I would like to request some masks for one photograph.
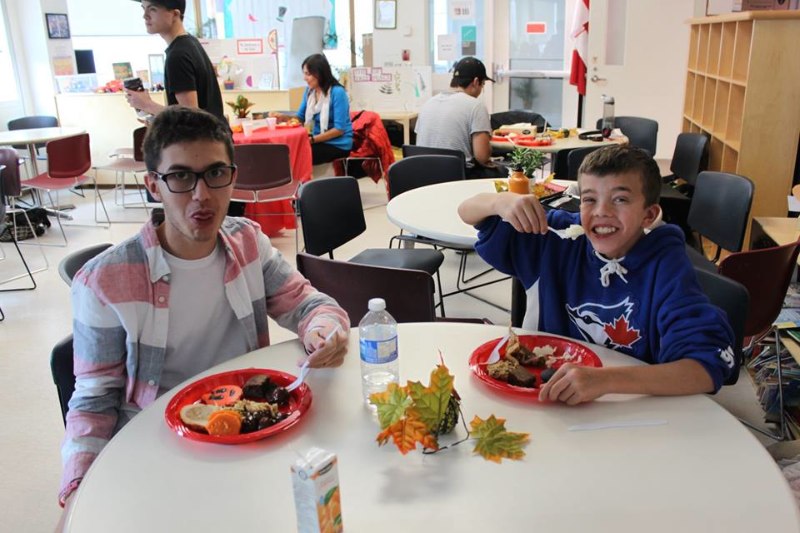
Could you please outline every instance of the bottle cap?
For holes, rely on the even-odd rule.
[[[371,298],[368,303],[368,307],[369,311],[382,311],[386,309],[386,304],[384,298]]]

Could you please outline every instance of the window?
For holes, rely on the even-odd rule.
[[[431,36],[431,64],[435,73],[444,73],[448,72],[456,60],[467,55],[483,58],[484,48],[483,0],[475,0],[474,5],[475,13],[455,16],[454,11],[459,4],[450,0],[432,0],[430,4]],[[457,44],[455,60],[437,60],[437,35],[455,35]]]
[[[19,96],[17,78],[12,59],[12,53],[6,29],[5,12],[5,6],[4,2],[0,2],[0,80],[4,80],[0,85],[0,102],[13,102],[18,100]]]

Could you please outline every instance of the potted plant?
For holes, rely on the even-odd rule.
[[[246,118],[249,112],[250,108],[254,106],[254,103],[250,102],[246,97],[242,95],[238,95],[235,101],[231,102],[226,102],[227,105],[231,107],[236,117],[241,120]]]
[[[534,178],[535,171],[542,167],[544,160],[544,153],[538,150],[534,150],[529,148],[516,147],[511,154],[511,159],[515,166],[521,166],[525,175],[532,179]]]

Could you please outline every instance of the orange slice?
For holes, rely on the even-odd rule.
[[[219,436],[236,435],[240,433],[242,422],[241,416],[233,410],[220,410],[211,414],[208,419],[206,426],[209,435]]]

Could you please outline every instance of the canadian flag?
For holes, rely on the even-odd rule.
[[[578,93],[581,95],[586,95],[586,81],[588,46],[589,16],[589,0],[577,0],[573,20],[571,32],[571,36],[574,42],[574,48],[572,56],[570,78],[570,84],[577,86]]]

